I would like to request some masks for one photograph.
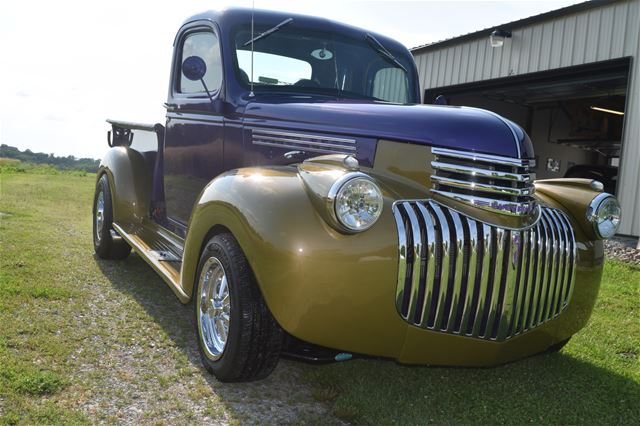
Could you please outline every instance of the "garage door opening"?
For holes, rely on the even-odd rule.
[[[536,174],[538,179],[566,177],[583,177],[603,181],[606,191],[615,194],[616,192],[626,105],[630,58],[525,75],[427,90],[424,98],[426,103],[433,103],[437,95],[443,95],[450,105],[470,106],[491,110],[515,122],[524,128],[531,137],[536,155]]]

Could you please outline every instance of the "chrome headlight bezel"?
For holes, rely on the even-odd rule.
[[[619,227],[621,216],[621,210],[620,205],[616,197],[608,193],[602,193],[593,198],[588,207],[586,217],[588,221],[592,224],[595,235],[600,239],[607,239],[613,237],[616,233]],[[601,209],[605,207],[607,203],[611,203],[611,202],[615,203],[615,207],[617,210],[615,224],[612,220],[613,232],[611,233],[603,233],[601,226],[604,222],[599,220],[601,211]],[[612,219],[606,219],[610,221]]]
[[[371,228],[379,219],[383,209],[384,201],[382,191],[373,178],[366,174],[361,172],[348,172],[343,175],[332,184],[327,197],[327,208],[330,216],[335,225],[340,231],[353,234],[365,231]],[[379,208],[373,220],[362,227],[353,227],[344,221],[339,213],[338,208],[339,199],[344,189],[360,180],[364,180],[374,188],[378,195],[379,199]]]

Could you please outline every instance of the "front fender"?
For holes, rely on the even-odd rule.
[[[192,214],[185,247],[182,274],[184,292],[191,295],[201,248],[216,227],[225,227],[235,236],[247,258],[266,302],[278,323],[290,334],[308,342],[352,352],[395,358],[408,363],[491,365],[542,351],[551,344],[565,339],[584,326],[590,315],[597,295],[602,267],[602,242],[590,240],[581,229],[575,216],[570,215],[576,233],[578,262],[575,287],[571,304],[564,314],[532,331],[503,343],[484,341],[417,328],[404,321],[395,306],[398,277],[398,233],[392,210],[394,199],[428,199],[428,192],[422,192],[407,180],[376,170],[366,170],[380,185],[384,198],[383,211],[377,223],[365,232],[348,235],[339,232],[329,225],[320,210],[327,207],[318,201],[327,185],[322,180],[330,174],[320,166],[307,164],[302,166],[241,169],[219,176],[205,188]],[[541,190],[538,196],[543,203],[567,211],[561,204]]]
[[[100,165],[97,174],[98,181],[105,173],[108,177],[112,198],[114,223],[136,223],[149,216],[149,210],[152,180],[152,171],[148,167],[144,159],[140,153],[130,148],[122,146],[110,148]]]
[[[279,168],[241,169],[219,176],[205,188],[192,214],[185,244],[182,272],[184,293],[191,294],[196,275],[198,260],[202,247],[213,228],[223,226],[235,236],[248,260],[267,304],[279,324],[290,334],[321,345],[388,356],[398,356],[408,326],[396,312],[395,299],[397,276],[397,232],[391,209],[393,196],[382,187],[385,200],[382,216],[372,228],[360,234],[345,235],[330,227],[317,211],[295,166]]]

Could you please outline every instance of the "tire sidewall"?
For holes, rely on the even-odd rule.
[[[98,181],[94,197],[92,213],[93,213],[92,220],[92,235],[95,252],[104,257],[109,253],[111,238],[110,230],[112,221],[111,207],[111,199],[108,181],[106,175],[103,175]],[[100,240],[97,239],[96,218],[96,214],[97,202],[100,192],[103,192],[104,208],[103,227],[100,236]]]
[[[236,364],[239,359],[240,337],[240,333],[242,317],[241,301],[238,281],[239,273],[237,265],[231,261],[228,251],[223,241],[218,237],[214,237],[206,246],[200,258],[197,271],[197,282],[194,288],[194,308],[195,326],[199,352],[203,363],[210,372],[219,377],[225,377],[236,368]],[[227,340],[222,355],[216,360],[210,359],[206,354],[204,347],[204,340],[201,334],[198,299],[201,291],[201,275],[204,264],[211,257],[217,258],[223,266],[226,275],[230,298],[230,319]]]

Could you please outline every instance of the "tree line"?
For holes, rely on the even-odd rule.
[[[72,155],[65,157],[59,157],[52,154],[40,153],[35,153],[28,149],[22,151],[15,147],[2,144],[0,146],[0,157],[17,159],[25,163],[48,164],[64,170],[81,170],[90,173],[95,173],[101,161],[89,158],[77,158]]]

